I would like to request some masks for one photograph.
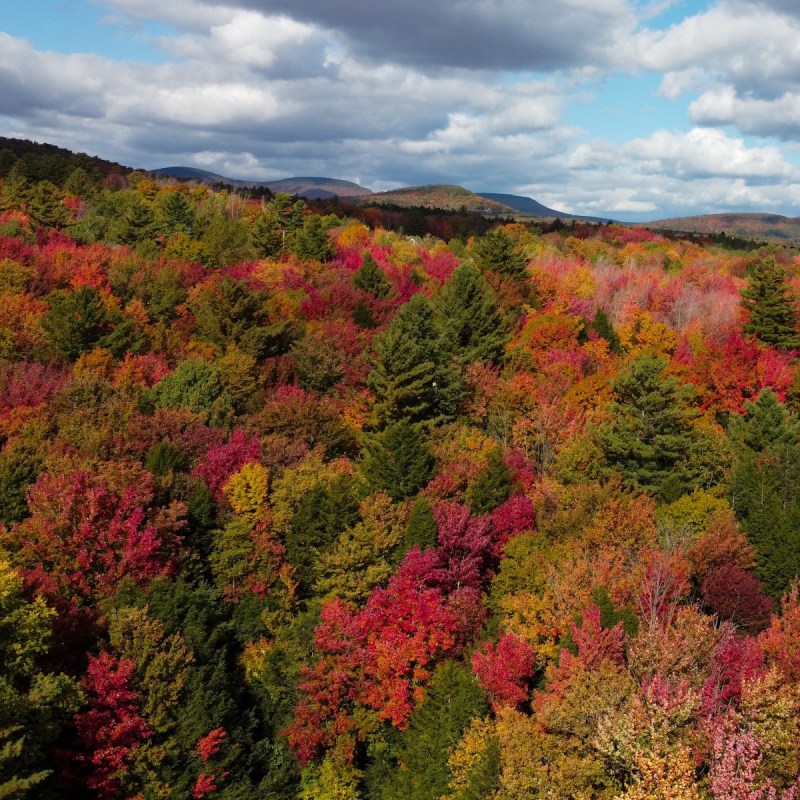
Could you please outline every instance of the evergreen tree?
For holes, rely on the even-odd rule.
[[[492,271],[516,281],[525,281],[528,277],[527,265],[525,257],[516,247],[510,235],[503,228],[496,228],[489,231],[482,237],[476,240],[473,246],[473,252],[476,265],[482,272]]]
[[[190,304],[199,336],[213,345],[221,352],[234,343],[244,352],[257,359],[278,354],[286,349],[291,342],[290,324],[285,319],[271,324],[268,319],[267,296],[263,291],[251,290],[246,282],[226,276],[220,281],[197,292],[191,297]]]
[[[800,348],[800,335],[798,331],[798,314],[795,297],[788,284],[785,270],[776,263],[774,257],[769,257],[758,262],[751,268],[749,276],[749,286],[741,291],[742,304],[749,313],[749,321],[744,324],[745,332],[753,334],[766,343],[782,349]]]
[[[301,228],[296,232],[294,248],[297,255],[302,259],[308,260],[327,261],[333,256],[334,250],[329,237],[328,229],[319,215],[313,214],[306,217]]]
[[[496,447],[489,455],[487,466],[476,477],[468,487],[465,498],[474,514],[486,514],[504,503],[510,495],[513,487],[513,473],[503,460],[502,448]]]
[[[429,482],[433,467],[433,458],[427,448],[420,427],[403,418],[398,422],[390,424],[382,432],[366,437],[362,467],[365,475],[374,489],[384,491],[396,502],[414,495]]]
[[[92,350],[106,332],[109,322],[107,313],[97,288],[84,286],[74,291],[57,290],[48,295],[49,309],[42,321],[42,327],[57,350],[70,361],[75,361],[81,354]]]
[[[598,308],[590,327],[602,338],[606,340],[609,344],[609,348],[613,353],[618,354],[621,352],[621,344],[618,336],[606,312],[602,308]]]
[[[294,577],[299,582],[298,597],[308,598],[319,575],[319,560],[331,547],[344,529],[358,522],[358,502],[355,485],[351,476],[341,475],[329,485],[322,482],[317,482],[303,498],[294,514],[285,540],[286,554],[295,569]]]
[[[450,661],[437,666],[426,692],[426,699],[413,713],[408,727],[402,735],[397,754],[398,768],[383,788],[383,797],[387,800],[437,800],[448,792],[449,777],[448,758],[473,718],[485,715],[488,711],[483,693],[469,669],[461,664]]]
[[[765,591],[777,600],[800,572],[800,421],[788,413],[771,390],[765,389],[754,403],[746,403],[744,416],[732,418],[729,428],[730,439],[738,459],[730,489],[732,505],[756,552],[756,572]]]
[[[391,292],[391,284],[383,271],[376,263],[371,253],[365,252],[363,259],[362,264],[358,272],[353,276],[353,287],[369,293],[380,299],[386,298]]]
[[[379,429],[404,418],[412,422],[447,419],[453,415],[461,399],[462,385],[461,376],[447,360],[445,354],[439,344],[430,303],[424,296],[417,294],[397,311],[388,329],[373,340],[374,366],[367,379],[367,385],[376,396],[375,412],[376,422]]]
[[[413,504],[406,526],[404,537],[404,549],[409,550],[415,546],[422,550],[434,548],[437,543],[438,528],[429,502],[423,497],[419,497]]]
[[[697,477],[698,465],[693,459],[699,447],[699,438],[692,423],[697,413],[691,404],[695,393],[691,386],[679,386],[675,378],[662,376],[666,361],[645,353],[630,364],[611,385],[617,398],[610,408],[612,419],[599,427],[595,436],[604,455],[608,474],[620,474],[629,485],[637,486],[665,500],[673,500],[693,487]]]
[[[467,264],[456,269],[445,284],[436,304],[436,321],[441,333],[442,347],[464,365],[476,361],[488,361],[495,362],[499,360],[510,337],[509,325],[501,313],[492,291],[485,279],[477,270]]]
[[[263,258],[276,258],[284,251],[285,232],[282,230],[277,212],[273,204],[268,204],[256,220],[250,232],[251,242],[259,256]]]
[[[40,597],[30,600],[24,597],[22,579],[0,551],[0,798],[49,797],[46,780],[52,773],[53,759],[48,750],[62,731],[69,716],[76,711],[80,703],[80,694],[76,682],[62,674],[54,674],[42,668],[42,662],[48,653],[55,614]]]

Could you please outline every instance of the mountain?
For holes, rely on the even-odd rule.
[[[402,207],[419,207],[457,211],[465,211],[490,216],[512,216],[517,213],[515,209],[494,200],[485,198],[460,186],[450,185],[435,184],[402,188],[374,194],[363,200],[372,205],[392,205]]]
[[[800,242],[800,217],[792,218],[774,214],[758,213],[726,213],[722,214],[703,215],[656,220],[645,224],[650,229],[681,231],[705,234],[726,234],[744,239],[775,240],[786,242]]]
[[[519,212],[539,217],[551,217],[565,219],[575,219],[596,222],[607,222],[609,217],[600,217],[577,215],[551,209],[535,200],[529,197],[500,193],[478,192],[478,196],[498,202]]]
[[[219,183],[236,187],[265,187],[275,193],[282,193],[314,199],[326,199],[334,197],[359,197],[372,194],[371,190],[350,181],[323,177],[297,177],[272,181],[261,181],[234,179],[201,169],[181,166],[174,166],[150,170],[154,174],[173,177],[183,180],[195,180],[213,184]]]

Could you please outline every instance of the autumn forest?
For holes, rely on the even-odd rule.
[[[0,798],[285,800],[794,800],[800,795],[800,249],[606,224],[490,219],[473,213],[349,205],[159,177],[60,152],[0,150]]]

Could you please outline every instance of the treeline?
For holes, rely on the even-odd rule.
[[[489,221],[475,236],[457,228],[462,215],[430,214],[425,225],[454,221],[447,237],[394,232],[365,210],[278,195],[255,197],[137,175],[99,182],[79,166],[61,183],[7,173],[0,189],[0,796],[40,798],[301,798],[305,800],[521,800],[531,798],[794,798],[800,769],[800,380],[797,294],[800,258],[789,248],[737,251],[616,225],[562,226],[552,232]]]

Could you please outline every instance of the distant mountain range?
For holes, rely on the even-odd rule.
[[[371,190],[350,181],[321,177],[300,177],[271,181],[258,181],[234,179],[204,170],[190,167],[175,166],[150,170],[152,174],[174,177],[183,180],[196,180],[211,184],[219,183],[241,188],[264,187],[275,193],[284,193],[309,199],[329,199],[335,197],[349,198],[372,194]]]
[[[168,175],[184,180],[190,179],[241,187],[265,186],[274,192],[282,192],[311,199],[324,199],[336,196],[349,202],[374,205],[391,205],[405,208],[418,207],[475,213],[492,217],[515,217],[526,216],[592,222],[607,222],[612,218],[572,214],[550,208],[529,197],[503,193],[483,192],[476,193],[458,185],[436,184],[408,187],[376,193],[353,182],[319,177],[301,177],[265,182],[236,180],[192,167],[172,167],[152,171],[157,174]],[[723,233],[743,239],[800,243],[800,219],[771,214],[747,213],[728,213],[664,219],[636,224],[656,230],[666,230],[710,235]]]
[[[773,240],[796,243],[800,241],[800,217],[792,218],[780,215],[761,213],[726,213],[722,214],[703,215],[659,220],[647,223],[647,227],[656,230],[671,230],[707,234],[716,234],[723,233],[744,239]]]
[[[572,219],[601,222],[608,218],[581,216],[551,209],[529,197],[496,193],[476,193],[457,185],[436,184],[408,187],[377,193],[350,181],[319,177],[299,177],[273,181],[252,181],[230,178],[208,171],[191,167],[175,166],[151,170],[155,174],[169,176],[184,180],[196,180],[213,184],[220,183],[237,187],[265,187],[274,192],[281,192],[310,199],[325,199],[333,197],[381,205],[394,205],[402,207],[412,207],[416,206],[457,211],[463,210],[488,216],[515,216],[521,214],[549,218]]]

